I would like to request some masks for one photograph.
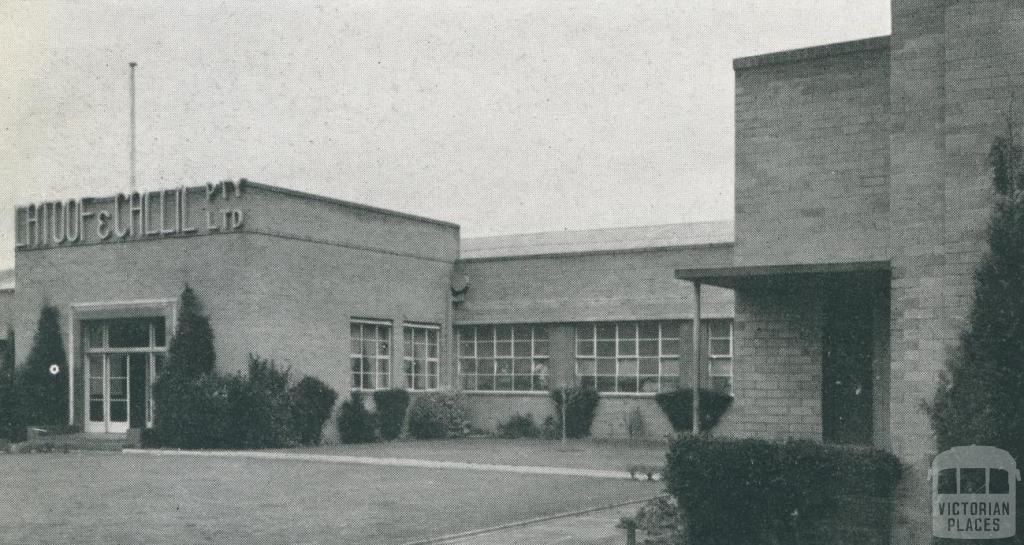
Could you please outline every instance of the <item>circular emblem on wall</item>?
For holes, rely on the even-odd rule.
[[[60,369],[59,365],[54,364],[49,367],[49,371],[51,375],[55,375],[59,374],[60,370]]]

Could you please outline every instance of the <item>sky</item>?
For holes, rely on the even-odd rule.
[[[128,62],[137,61],[138,188],[153,189],[241,178],[456,222],[466,237],[733,218],[733,58],[890,33],[889,0],[777,0],[605,1],[500,0],[409,2],[199,2],[103,1],[88,3],[1,0],[0,5],[0,270],[14,266],[13,207],[44,200],[109,195],[128,189]]]

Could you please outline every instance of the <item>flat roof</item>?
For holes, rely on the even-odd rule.
[[[813,264],[793,264],[758,266],[741,266],[687,269],[676,269],[674,278],[732,289],[743,287],[755,287],[780,280],[853,273],[875,273],[888,272],[892,269],[889,261],[868,261],[860,262],[825,263]]]
[[[462,260],[573,254],[652,250],[657,249],[730,244],[734,243],[734,225],[732,221],[711,221],[628,227],[567,231],[560,231],[468,238],[461,240],[461,257]]]
[[[265,190],[295,197],[316,200],[341,206],[408,219],[425,222],[456,229],[460,229],[459,225],[455,223],[374,206],[340,199],[264,183],[254,182],[243,178],[245,185]]]
[[[890,48],[890,36],[879,36],[863,39],[822,45],[805,48],[774,52],[739,58],[734,59],[733,64],[734,70],[740,70],[770,65],[791,63],[820,58],[824,58],[864,51]]]
[[[335,198],[317,194],[259,182],[254,182],[244,177],[236,181],[246,187],[250,187],[294,197],[319,201],[345,207],[435,224],[456,229],[460,229],[459,225],[455,223],[374,206]],[[109,195],[83,197],[93,202],[112,202],[117,194],[107,194]],[[185,185],[189,190],[205,188],[205,184],[198,185]],[[153,188],[137,190],[138,193],[156,192],[160,190]],[[22,205],[16,209],[23,209],[28,205]],[[175,189],[173,188],[160,188],[164,189]],[[126,195],[128,192],[120,192]]]

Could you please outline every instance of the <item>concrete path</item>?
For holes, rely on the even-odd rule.
[[[333,463],[440,469],[447,469],[544,475],[554,475],[627,480],[635,478],[627,471],[601,470],[577,468],[511,465],[391,458],[282,452],[213,450],[209,451],[185,450],[125,449],[121,452],[128,454],[141,454],[155,456],[183,456],[307,461]],[[647,475],[637,475],[638,479],[647,480]],[[654,479],[659,481],[660,475],[654,474]]]
[[[616,527],[624,516],[635,516],[643,502],[634,502],[627,505],[600,509],[568,516],[561,515],[537,520],[517,523],[493,529],[478,530],[444,538],[418,542],[406,545],[586,545],[623,545],[626,541],[626,531]]]

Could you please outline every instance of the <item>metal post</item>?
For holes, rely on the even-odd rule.
[[[134,192],[136,188],[136,125],[135,102],[135,74],[136,62],[130,62],[130,85],[129,89],[130,99],[130,147],[129,151],[130,175],[130,191]]]
[[[700,281],[694,281],[694,314],[692,326],[692,351],[693,355],[692,384],[692,424],[693,434],[696,435],[700,433],[700,398],[701,376],[701,285]]]
[[[568,386],[569,380],[563,371],[563,387],[561,395],[561,445],[564,451],[567,445],[567,424],[566,419],[568,399]]]

